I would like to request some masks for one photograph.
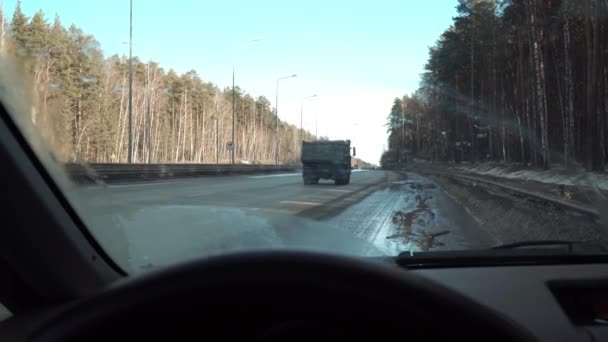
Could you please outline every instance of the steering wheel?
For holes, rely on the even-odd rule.
[[[439,339],[509,341],[535,341],[534,337],[525,329],[504,316],[451,290],[399,268],[376,262],[346,257],[312,253],[281,251],[241,253],[209,258],[151,272],[125,280],[101,293],[82,300],[65,311],[32,336],[32,341],[96,341],[140,339],[194,340],[313,341],[332,341],[349,339],[381,341],[421,339]]]

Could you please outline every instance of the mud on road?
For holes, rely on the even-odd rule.
[[[364,199],[328,221],[341,229],[347,230],[372,243],[386,254],[393,255],[406,251],[455,250],[487,247],[495,245],[495,239],[481,228],[474,218],[436,183],[430,179],[412,173],[408,173],[388,182]]]

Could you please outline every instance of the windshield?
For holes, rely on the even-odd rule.
[[[100,245],[128,272],[133,273],[189,259],[242,250],[278,248],[313,250],[368,257],[442,250],[470,250],[535,240],[605,241],[603,198],[608,185],[605,167],[608,150],[608,5],[598,0],[572,1],[491,0],[379,1],[369,4],[341,1],[243,1],[239,2],[75,1],[6,0],[0,16],[0,99]]]

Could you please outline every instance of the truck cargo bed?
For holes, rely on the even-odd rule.
[[[315,142],[303,142],[302,147],[302,162],[320,162],[341,163],[345,160],[350,158],[350,146],[349,142],[341,141],[329,141],[323,142],[317,141]]]

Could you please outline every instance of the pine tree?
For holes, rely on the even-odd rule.
[[[416,146],[419,156],[431,159],[454,160],[457,155],[472,161],[487,157],[494,161],[532,163],[545,169],[552,162],[565,162],[567,166],[574,160],[590,169],[603,170],[608,154],[608,60],[608,19],[608,2],[596,0],[573,1],[569,0],[544,1],[532,0],[460,0],[457,8],[458,14],[452,27],[445,31],[435,46],[430,49],[426,71],[415,101],[409,100],[407,105],[417,105],[415,137],[407,142]],[[392,143],[397,135],[394,129],[389,138],[392,148],[386,156],[394,156],[399,147]],[[389,114],[389,120],[394,119],[394,111]]]
[[[18,1],[10,27],[9,39],[16,45],[20,61],[24,63],[34,80],[35,91],[42,101],[33,101],[32,120],[40,129],[57,154],[58,159],[65,161],[126,162],[128,138],[128,59],[116,55],[105,59],[96,39],[73,24],[66,30],[59,15],[55,15],[53,23],[49,25],[42,11],[36,12],[30,21],[23,12]],[[153,61],[144,62],[133,56],[133,142],[135,162],[227,162],[230,155],[225,146],[231,135],[231,89],[221,90],[211,83],[203,81],[195,70],[180,74],[172,70],[166,73]],[[262,96],[255,100],[238,87],[236,131],[237,159],[273,162],[275,122],[270,102]],[[281,145],[285,152],[282,162],[296,162],[298,155],[298,128],[281,123]]]
[[[19,46],[24,47],[27,41],[27,24],[29,20],[21,10],[21,0],[18,0],[15,8],[11,23],[10,22],[11,34],[12,38],[14,39]]]

